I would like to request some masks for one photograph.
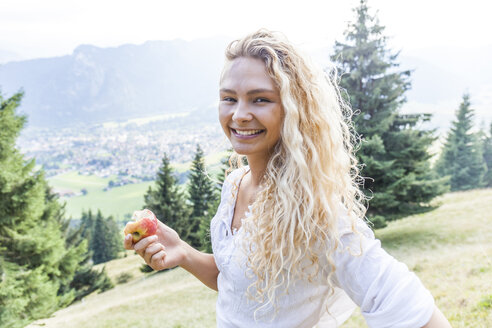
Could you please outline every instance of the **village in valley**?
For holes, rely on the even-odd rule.
[[[38,168],[42,167],[47,178],[74,171],[81,175],[93,175],[103,178],[111,178],[106,189],[131,184],[154,180],[164,154],[168,155],[172,163],[178,165],[192,160],[197,144],[202,148],[205,154],[217,153],[227,148],[227,142],[218,123],[204,123],[191,128],[184,129],[171,120],[151,121],[143,124],[132,123],[116,124],[112,123],[87,126],[74,126],[63,128],[28,129],[18,140],[18,144],[26,159],[35,158]],[[61,190],[53,190],[61,196],[68,197],[83,195],[85,191]],[[186,178],[186,172],[179,172],[177,179],[182,183]]]

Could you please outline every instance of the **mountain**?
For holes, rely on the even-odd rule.
[[[412,84],[406,95],[407,101],[402,108],[402,112],[424,112],[433,114],[432,122],[428,125],[443,132],[447,130],[455,115],[455,111],[459,106],[463,93],[470,92],[472,105],[475,110],[477,127],[484,120],[487,126],[492,119],[492,60],[492,45],[476,47],[449,47],[438,46],[419,49],[401,50],[400,55],[397,60],[400,64],[399,70],[412,70],[411,79]],[[331,48],[321,48],[312,53],[314,59],[325,67],[329,65],[329,54],[333,52]]]
[[[225,38],[211,38],[187,42],[182,40],[162,41],[149,41],[140,45],[129,44],[111,48],[103,48],[87,45],[78,46],[71,55],[59,57],[9,62],[0,66],[0,89],[5,97],[22,88],[25,92],[21,110],[28,115],[29,127],[55,127],[116,121],[173,113],[193,111],[193,117],[209,119],[210,107],[216,105],[218,80],[224,57],[224,50],[229,40]],[[488,124],[492,119],[492,61],[492,45],[472,48],[456,47],[436,47],[401,51],[399,59],[401,69],[412,69],[412,88],[406,94],[408,101],[401,109],[405,112],[428,112],[434,114],[431,126],[444,130],[448,128],[464,92],[470,92],[478,123],[483,120]],[[331,48],[325,47],[310,53],[321,65],[328,66]]]
[[[22,88],[25,93],[21,109],[28,117],[29,125],[35,127],[55,127],[123,120],[154,115],[204,109],[216,102],[218,81],[224,57],[223,52],[228,40],[220,38],[198,40],[189,42],[181,40],[165,41],[149,41],[141,45],[124,45],[112,48],[101,48],[89,45],[81,45],[70,55],[59,57],[12,62],[0,66],[0,87],[3,95],[8,96]]]
[[[2,49],[0,49],[0,64],[6,63],[11,61],[20,60],[23,58],[18,54],[14,52]]]
[[[484,122],[486,127],[492,120],[492,61],[492,45],[466,48],[462,47],[433,47],[402,52],[401,61],[401,67],[405,69],[412,69],[412,88],[407,93],[408,103],[403,106],[403,112],[429,112],[433,114],[432,125],[444,133],[449,128],[465,92],[470,94],[473,108],[475,112],[475,126],[479,127]]]

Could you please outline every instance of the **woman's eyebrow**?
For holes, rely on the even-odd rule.
[[[275,91],[270,89],[261,88],[257,89],[251,90],[247,92],[248,95],[260,93],[275,93]]]
[[[247,93],[248,95],[260,93],[275,93],[275,91],[271,89],[262,88],[258,88],[258,89],[249,90]],[[219,90],[221,91],[219,92],[226,93],[236,94],[236,91],[231,89],[223,88]]]

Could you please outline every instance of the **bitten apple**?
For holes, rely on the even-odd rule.
[[[147,209],[140,211],[135,211],[132,218],[135,222],[127,222],[124,232],[125,236],[128,234],[131,234],[134,243],[138,242],[141,239],[155,234],[157,229],[157,219],[153,212]]]

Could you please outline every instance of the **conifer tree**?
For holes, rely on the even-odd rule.
[[[190,218],[190,233],[189,238],[191,245],[197,248],[202,248],[206,241],[202,233],[200,233],[200,226],[206,225],[210,220],[211,208],[217,199],[217,195],[214,191],[214,183],[207,175],[205,170],[204,154],[199,144],[197,145],[189,176],[188,189],[188,200],[190,201],[192,210]]]
[[[489,128],[488,136],[485,132],[484,135],[482,145],[482,150],[484,161],[487,167],[487,171],[483,179],[483,185],[488,188],[492,187],[492,121]]]
[[[66,245],[67,249],[83,244],[84,250],[83,255],[75,275],[69,285],[64,285],[59,293],[65,297],[67,302],[66,305],[79,300],[95,291],[100,290],[101,292],[114,287],[113,283],[107,275],[104,269],[99,271],[93,268],[92,256],[93,252],[90,250],[87,251],[90,240],[87,235],[83,233],[88,231],[86,225],[90,225],[92,230],[93,224],[88,224],[84,224],[84,219],[81,224],[76,228],[67,227],[65,234]],[[89,213],[83,212],[83,218],[93,218],[92,212],[89,209]],[[70,299],[65,296],[70,294]]]
[[[27,119],[16,114],[22,98],[22,93],[18,93],[5,100],[0,94],[0,265],[2,273],[0,281],[0,324],[5,327],[21,327],[33,320],[47,316],[63,305],[70,301],[70,296],[63,295],[64,287],[72,280],[86,249],[84,244],[67,247],[64,231],[69,223],[60,217],[61,210],[55,196],[50,193],[43,172],[34,170],[35,160],[26,161],[15,145],[16,140]]]
[[[448,134],[441,154],[435,166],[436,171],[442,176],[450,176],[450,180],[451,190],[465,190],[482,187],[483,185],[483,179],[487,169],[482,153],[482,147],[476,134],[472,132],[474,112],[471,106],[469,94],[464,94],[460,106],[456,113],[456,120],[452,122],[452,126]]]
[[[156,187],[155,191],[151,186],[144,197],[145,207],[153,211],[158,219],[176,231],[183,240],[188,241],[189,229],[189,218],[190,212],[185,203],[185,199],[183,194],[180,190],[176,178],[173,173],[168,156],[165,153],[162,160],[162,165],[157,174]]]
[[[210,232],[210,225],[211,221],[216,213],[218,208],[220,204],[222,186],[224,182],[227,169],[229,168],[228,161],[231,151],[229,151],[227,155],[222,159],[219,172],[217,175],[215,183],[213,185],[213,191],[215,195],[213,201],[209,203],[209,207],[207,213],[203,218],[200,223],[199,230],[199,237],[202,242],[201,250],[208,253],[212,253],[211,239]]]
[[[356,20],[350,24],[345,32],[345,43],[336,42],[332,60],[338,64],[342,72],[340,85],[346,92],[345,97],[355,112],[354,121],[355,128],[362,140],[357,155],[359,162],[363,168],[361,174],[365,177],[364,192],[371,198],[368,213],[369,218],[395,219],[406,215],[431,209],[429,202],[436,196],[446,191],[445,179],[440,179],[430,171],[430,166],[428,148],[435,139],[433,130],[422,130],[418,128],[421,123],[430,120],[430,114],[400,114],[399,109],[406,100],[404,93],[410,88],[410,71],[398,71],[397,54],[387,49],[387,37],[383,36],[384,28],[375,16],[370,15],[366,0],[361,0],[359,6],[355,8]]]
[[[104,218],[100,210],[98,210],[92,232],[91,249],[93,253],[92,257],[94,264],[97,264],[109,261],[117,258],[119,253],[122,249],[122,242],[121,234],[116,223],[112,217]]]
[[[81,237],[87,240],[89,245],[93,244],[92,243],[92,236],[94,228],[95,222],[95,218],[90,208],[87,212],[83,211],[82,214],[80,226],[81,228]]]

